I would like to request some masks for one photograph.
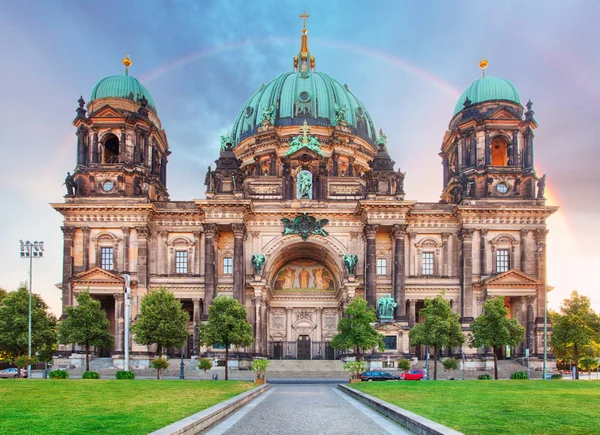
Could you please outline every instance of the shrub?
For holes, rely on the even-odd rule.
[[[486,373],[482,374],[477,377],[477,380],[492,380],[492,376],[490,374]]]
[[[161,371],[167,369],[169,365],[169,363],[166,358],[162,357],[159,357],[151,361],[151,366],[152,368],[157,369],[157,379],[161,379],[160,378]]]
[[[206,358],[200,358],[198,361],[198,367],[199,369],[204,371],[205,378],[206,378],[208,370],[212,369],[213,365],[213,363],[210,359]]]
[[[402,359],[397,362],[397,367],[402,370],[410,370],[411,364],[411,362],[407,359]]]
[[[100,376],[98,372],[92,371],[85,371],[82,375],[82,379],[100,379]]]
[[[266,359],[255,359],[252,363],[252,370],[254,370],[256,374],[256,379],[264,379],[265,373],[270,361]]]
[[[511,373],[510,379],[513,380],[524,380],[529,379],[528,373],[523,371],[517,371],[519,372],[515,372]]]
[[[458,367],[458,360],[454,358],[447,358],[443,360],[442,364],[444,368],[445,369],[449,371],[452,370],[456,370]]]
[[[350,362],[346,363],[343,367],[349,374],[351,379],[359,379],[361,374],[361,373],[365,371],[365,366],[364,362],[360,361],[352,361],[354,362]]]
[[[56,370],[49,372],[49,375],[48,375],[50,379],[65,379],[69,378],[69,375],[67,371],[66,370],[62,370],[58,369],[60,370]]]
[[[558,373],[551,375],[551,379],[554,380],[559,379],[559,380],[563,378],[562,374]]]
[[[116,372],[116,379],[119,380],[131,380],[135,379],[135,375],[133,372],[124,370],[120,370]]]

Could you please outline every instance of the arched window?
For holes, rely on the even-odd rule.
[[[502,234],[490,241],[490,243],[492,250],[492,273],[497,274],[507,272],[511,269],[513,269],[515,264],[515,252],[518,241],[513,236],[506,234]]]
[[[104,148],[103,157],[103,163],[119,163],[119,141],[117,137],[113,134],[109,134],[104,137],[103,143]]]
[[[495,137],[491,143],[491,162],[492,166],[507,166],[508,147],[506,142],[503,138],[499,137]]]

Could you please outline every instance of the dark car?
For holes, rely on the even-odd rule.
[[[17,378],[19,375],[19,369],[15,368],[7,368],[7,369],[0,371],[0,378]],[[21,370],[21,377],[27,377],[27,371],[23,370]]]
[[[419,369],[412,369],[414,370],[409,370],[403,373],[402,378],[405,380],[422,380],[424,377],[424,371]]]
[[[396,380],[400,380],[401,377],[387,372],[379,371],[366,371],[361,374],[361,381],[375,381]]]

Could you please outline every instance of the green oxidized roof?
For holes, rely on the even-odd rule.
[[[102,98],[121,98],[128,99],[137,102],[144,96],[148,101],[148,107],[156,112],[156,109],[154,101],[147,89],[134,77],[127,75],[116,75],[114,76],[109,76],[100,80],[94,88],[91,95],[90,101]]]
[[[520,104],[520,96],[515,86],[509,81],[503,78],[493,77],[483,77],[474,81],[463,93],[457,101],[453,115],[455,115],[465,108],[464,104],[466,97],[470,100],[472,104],[495,100],[502,100]]]
[[[235,145],[243,139],[256,133],[263,120],[263,111],[270,106],[274,106],[274,126],[302,125],[306,120],[309,125],[320,125],[324,126],[337,125],[336,115],[340,113],[339,108],[343,108],[344,119],[356,134],[374,145],[377,136],[372,120],[365,107],[360,101],[348,88],[326,74],[321,72],[313,72],[304,71],[285,73],[265,84],[261,85],[256,93],[248,99],[241,109],[232,128],[231,137]],[[336,114],[336,104],[338,109]]]

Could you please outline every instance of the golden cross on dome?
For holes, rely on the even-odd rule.
[[[308,142],[308,133],[310,132],[310,128],[305,120],[303,124],[300,128],[301,133],[302,131],[303,138],[303,142]]]
[[[306,19],[310,17],[308,14],[307,15],[305,11],[304,11],[302,15],[298,16],[303,19],[303,27],[306,28]]]

